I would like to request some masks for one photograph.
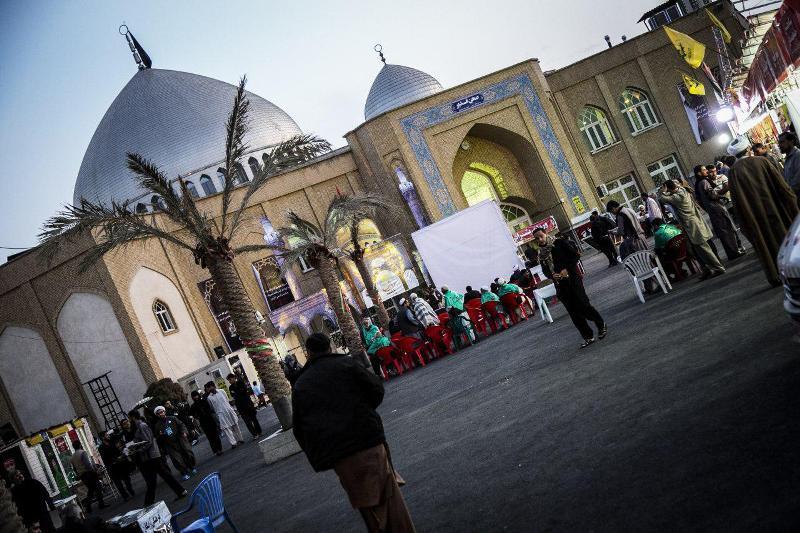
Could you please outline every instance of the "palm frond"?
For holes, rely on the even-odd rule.
[[[232,241],[242,219],[242,215],[247,207],[252,196],[264,186],[271,177],[308,161],[321,154],[330,150],[331,146],[327,141],[316,136],[303,134],[295,136],[277,145],[262,156],[263,166],[250,182],[242,198],[239,208],[232,216],[227,237]]]
[[[192,246],[176,236],[157,227],[154,222],[149,224],[144,217],[131,211],[127,202],[122,204],[114,202],[109,206],[84,201],[79,206],[69,205],[45,222],[38,236],[40,244],[40,252],[49,263],[63,247],[89,235],[94,230],[99,230],[97,234],[98,240],[89,249],[84,259],[84,267],[116,248],[123,247],[134,242],[150,238],[159,238],[183,248],[193,250]]]
[[[374,193],[359,193],[353,195],[339,194],[332,200],[327,213],[325,223],[325,231],[335,239],[336,233],[342,228],[347,228],[353,238],[353,228],[356,228],[361,221],[373,218],[378,211],[384,211],[390,213],[394,211],[395,205],[389,202],[383,197]]]
[[[221,235],[226,236],[226,220],[234,185],[235,165],[247,150],[247,145],[243,142],[248,127],[249,107],[250,103],[245,90],[246,76],[242,76],[234,99],[233,108],[229,115],[226,125],[225,168],[222,201],[222,212]]]
[[[160,208],[171,220],[180,226],[185,226],[194,233],[198,233],[202,230],[202,226],[192,213],[183,209],[184,200],[176,192],[171,185],[166,175],[151,161],[136,153],[127,153],[127,166],[135,175],[140,186],[160,198],[163,204]]]

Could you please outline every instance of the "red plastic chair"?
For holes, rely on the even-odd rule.
[[[452,354],[453,350],[452,346],[453,336],[452,331],[447,327],[440,325],[433,325],[426,328],[425,333],[430,340],[433,348],[439,356],[443,356],[446,354]]]
[[[485,314],[488,318],[487,321],[493,333],[497,333],[497,321],[499,320],[501,325],[505,328],[507,328],[511,325],[506,314],[500,310],[499,303],[498,301],[488,301],[481,306]]]
[[[500,297],[500,301],[510,317],[514,325],[522,320],[527,320],[527,314],[523,306],[518,301],[518,294],[514,293],[508,293]],[[514,312],[518,309],[520,310],[522,318],[519,317],[516,312]]]
[[[450,319],[450,314],[445,311],[446,312],[441,312],[437,314],[439,320],[441,325],[446,327]]]
[[[481,333],[485,336],[488,336],[489,332],[488,322],[484,313],[479,299],[473,299],[465,304],[465,309],[477,332]]]
[[[423,355],[423,350],[425,347],[425,343],[423,340],[411,337],[402,336],[402,333],[397,333],[392,336],[392,341],[404,355],[403,360],[405,361],[413,366],[412,358],[415,357],[421,366],[425,366],[425,359]]]
[[[691,275],[700,272],[700,266],[695,259],[689,254],[688,238],[682,233],[669,240],[666,245],[664,257],[670,266],[675,276],[675,281],[681,281],[686,277],[682,266],[686,264]]]
[[[402,375],[403,371],[403,366],[401,363],[402,357],[402,353],[392,346],[387,346],[377,349],[376,354],[381,360],[382,369],[386,380],[388,380],[389,375],[388,368],[390,365],[394,367],[398,374],[398,375]]]

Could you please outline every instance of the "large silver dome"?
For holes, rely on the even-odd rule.
[[[79,204],[81,197],[93,202],[126,201],[140,197],[145,191],[139,189],[133,176],[126,166],[126,152],[137,152],[152,160],[171,178],[204,168],[224,159],[225,123],[232,106],[236,86],[204,76],[171,70],[147,69],[138,71],[114,100],[95,131],[82,161],[74,191],[74,203]],[[287,113],[272,103],[252,93],[248,93],[250,101],[250,130],[245,140],[252,149],[275,144],[302,133],[299,127]]]
[[[383,113],[440,92],[444,89],[437,80],[425,72],[401,65],[385,64],[376,77],[369,92],[364,109],[365,120],[369,120]]]

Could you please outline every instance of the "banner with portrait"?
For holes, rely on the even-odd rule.
[[[418,286],[419,281],[413,267],[413,263],[399,234],[370,245],[365,249],[364,260],[368,270],[371,274],[372,280],[383,301],[399,295]],[[368,296],[365,291],[363,296]]]

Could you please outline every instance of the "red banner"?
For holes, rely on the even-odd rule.
[[[520,245],[530,241],[533,237],[533,232],[538,228],[544,228],[547,233],[558,231],[558,226],[553,216],[550,216],[545,219],[536,222],[527,227],[520,229],[513,234],[513,237],[517,245]]]

